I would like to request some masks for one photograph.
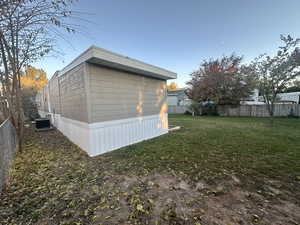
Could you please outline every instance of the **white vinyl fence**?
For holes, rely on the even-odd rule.
[[[9,171],[17,149],[17,137],[16,132],[14,126],[11,124],[10,120],[6,119],[0,126],[0,192],[1,192],[8,180],[9,176]]]
[[[218,106],[218,112],[220,116],[240,116],[261,117],[269,117],[269,113],[267,107],[267,105],[246,105],[234,106],[230,106],[226,105],[228,106]],[[296,116],[300,117],[300,105],[298,104],[276,104],[274,110],[274,116],[279,117]]]

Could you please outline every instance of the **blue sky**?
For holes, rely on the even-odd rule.
[[[280,44],[280,34],[290,34],[295,37],[300,37],[300,0],[189,0],[185,1],[179,0],[111,0],[107,1],[91,0],[80,0],[73,8],[81,13],[81,20],[75,19],[71,22],[79,25],[78,32],[72,35],[66,35],[64,39],[58,38],[57,49],[64,54],[57,57],[48,57],[34,65],[45,70],[50,78],[55,71],[61,69],[88,47],[94,45],[152,64],[165,68],[178,73],[177,83],[182,87],[189,78],[189,74],[205,59],[235,53],[244,56],[244,61],[248,62],[261,53],[273,53]]]

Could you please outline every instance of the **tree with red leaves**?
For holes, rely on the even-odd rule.
[[[242,99],[248,98],[251,94],[253,89],[253,80],[251,76],[247,74],[247,68],[241,64],[242,60],[242,57],[233,54],[229,56],[225,56],[219,59],[212,59],[203,62],[197,70],[191,73],[191,80],[187,82],[189,87],[187,91],[188,97],[196,102],[202,102],[211,101],[216,104],[223,105],[238,105]]]

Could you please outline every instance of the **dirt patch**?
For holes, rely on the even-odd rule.
[[[230,176],[226,179],[219,182],[221,184],[208,184],[203,182],[194,184],[177,176],[157,173],[146,177],[118,177],[124,181],[119,183],[120,192],[123,193],[120,197],[120,208],[125,208],[130,210],[123,210],[119,213],[113,214],[107,212],[109,215],[107,219],[108,224],[113,224],[121,221],[130,223],[143,224],[211,224],[215,225],[242,224],[286,224],[297,225],[300,221],[300,206],[296,203],[297,199],[292,199],[288,202],[277,197],[271,200],[269,195],[264,196],[265,192],[260,194],[256,192],[247,191],[243,189],[241,181],[237,182],[237,177]],[[108,214],[99,214],[101,219],[98,222],[102,221]]]

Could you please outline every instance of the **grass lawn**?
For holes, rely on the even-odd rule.
[[[194,117],[183,115],[169,115],[170,125],[176,125],[184,127],[180,131],[155,139],[125,148],[121,151],[115,151],[109,154],[125,164],[120,168],[124,171],[124,166],[131,170],[134,165],[138,171],[140,167],[147,170],[170,168],[185,173],[195,180],[223,175],[223,171],[230,171],[242,175],[264,175],[275,178],[276,177],[284,179],[295,179],[300,172],[300,119],[276,119],[274,127],[270,127],[268,123],[268,119],[262,118],[248,118]]]
[[[57,131],[36,133],[31,129],[26,130],[25,149],[23,153],[18,153],[11,174],[11,184],[0,196],[0,224],[149,224],[193,224],[197,225],[212,224],[300,224],[300,119],[284,118],[276,118],[272,127],[266,118],[193,117],[185,115],[169,115],[170,125],[178,125],[183,128],[163,136],[127,147],[93,158],[89,157]]]

